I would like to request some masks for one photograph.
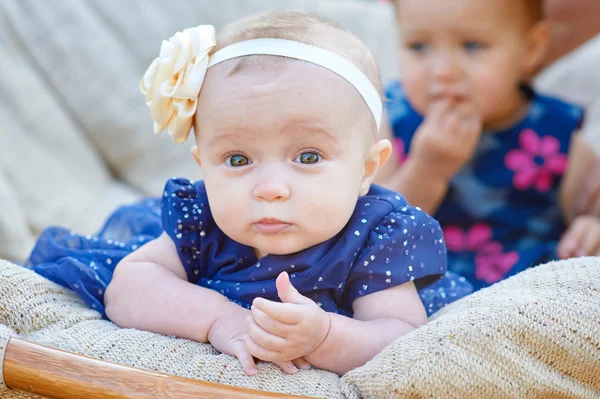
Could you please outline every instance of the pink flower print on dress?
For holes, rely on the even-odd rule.
[[[397,161],[400,165],[404,163],[405,162],[407,157],[406,154],[405,145],[403,140],[399,138],[394,138],[392,142],[393,155],[394,155]]]
[[[501,280],[519,260],[519,255],[517,252],[513,251],[505,253],[502,245],[498,242],[490,242],[475,256],[475,277],[479,280],[485,281],[486,283],[491,284]]]
[[[492,230],[490,226],[482,223],[479,223],[470,228],[466,233],[459,226],[448,226],[443,229],[447,248],[455,252],[468,252],[475,253],[475,277],[489,284],[496,282],[502,279],[506,274],[516,263],[520,259],[517,252],[511,252],[505,253],[502,244],[498,242],[492,241]]]
[[[555,177],[564,174],[567,166],[567,156],[559,152],[560,150],[560,143],[555,137],[549,136],[540,138],[534,130],[530,129],[524,129],[521,133],[519,139],[521,148],[512,150],[506,154],[505,160],[505,164],[508,169],[515,172],[513,183],[514,187],[520,190],[527,190],[533,186],[540,192],[548,192],[551,188]]]
[[[489,225],[480,223],[471,227],[466,234],[459,226],[448,226],[443,229],[443,232],[446,243],[448,249],[457,252],[469,251],[476,252],[484,247],[485,245],[491,241],[492,235],[492,230]]]

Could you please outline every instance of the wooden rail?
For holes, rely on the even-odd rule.
[[[302,398],[297,396],[248,389],[184,378],[157,372],[148,371],[91,358],[47,347],[18,338],[12,337],[9,341],[6,349],[3,367],[5,384],[10,388],[33,393],[50,398],[88,399],[103,398],[123,399],[128,398],[153,398],[238,399],[283,399]]]

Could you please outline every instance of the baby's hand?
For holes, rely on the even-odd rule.
[[[581,215],[574,219],[560,241],[558,247],[558,254],[561,259],[565,259],[573,257],[590,256],[600,256],[600,219],[594,216],[588,215]]]
[[[212,346],[219,351],[226,354],[232,355],[238,358],[246,374],[250,376],[256,375],[257,371],[256,365],[253,357],[247,349],[243,339],[248,333],[246,318],[251,316],[250,310],[244,308],[232,302],[226,305],[220,317],[215,322],[211,328],[208,335],[208,339]],[[281,361],[279,362],[273,362],[289,375],[299,371],[292,361]],[[303,366],[306,362],[301,359],[296,361],[298,367]]]
[[[446,100],[440,100],[433,104],[425,119],[415,134],[413,142],[413,161],[418,163],[418,169],[425,170],[429,176],[434,176],[448,181],[472,158],[481,135],[482,128],[480,120],[472,106],[468,104],[452,104]]]
[[[279,274],[276,283],[279,296],[283,303],[274,302],[261,298],[254,299],[252,310],[252,317],[248,317],[248,325],[249,335],[245,338],[246,346],[250,352],[257,358],[270,361],[287,361],[305,356],[317,349],[327,336],[330,325],[330,319],[327,313],[312,300],[300,294],[291,283],[286,272]]]

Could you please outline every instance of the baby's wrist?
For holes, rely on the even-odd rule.
[[[407,160],[405,167],[407,168],[407,173],[412,174],[414,181],[427,182],[438,185],[448,185],[453,176],[442,168],[435,165],[431,162],[425,162],[418,157],[414,157]]]
[[[207,336],[208,341],[211,342],[211,339],[218,330],[219,332],[220,326],[223,322],[232,317],[236,317],[235,314],[239,312],[242,313],[245,309],[233,302],[225,298],[224,297],[224,302],[216,307],[217,311],[217,314],[212,323],[208,331]]]
[[[332,323],[333,321],[329,312],[323,311],[324,315],[323,324],[323,328],[319,329],[319,333],[316,338],[316,342],[318,342],[312,350],[307,354],[303,356],[307,359],[314,355],[320,356],[324,350],[328,350],[326,342],[330,332]]]

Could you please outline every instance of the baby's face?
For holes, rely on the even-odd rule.
[[[345,226],[355,207],[363,177],[366,155],[373,140],[369,128],[374,129],[374,123],[367,107],[353,87],[342,78],[325,69],[302,61],[286,60],[266,68],[251,66],[229,75],[236,62],[227,62],[211,68],[208,72],[200,95],[196,117],[198,152],[213,218],[223,232],[235,241],[254,247],[258,255],[295,253],[331,238]]]
[[[400,34],[401,80],[412,105],[422,114],[426,114],[430,106],[438,100],[450,100],[455,103],[470,102],[483,122],[489,124],[508,116],[519,99],[518,85],[530,60],[527,53],[528,36],[532,26],[528,21],[521,0],[398,0],[397,14]]]

